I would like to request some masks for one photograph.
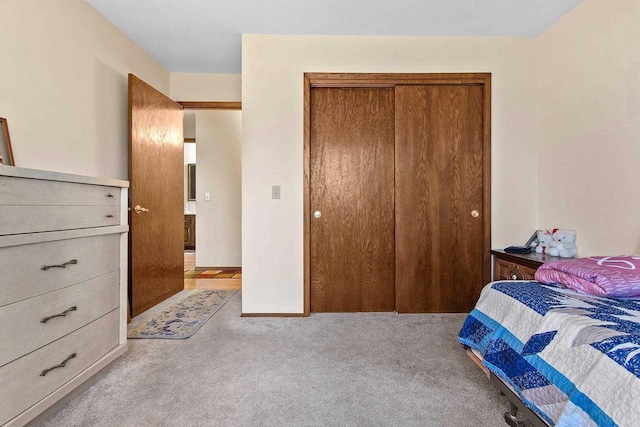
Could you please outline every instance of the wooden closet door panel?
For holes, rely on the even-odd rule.
[[[393,90],[388,88],[315,88],[311,90],[310,151],[311,225],[311,312],[394,311],[394,101]],[[313,218],[314,211],[321,211],[321,218]]]
[[[396,125],[396,311],[401,312],[466,312],[472,309],[484,284],[485,271],[484,252],[484,222],[489,220],[483,214],[483,86],[459,85],[430,85],[426,86],[397,86],[395,91]],[[478,217],[471,216],[474,210],[478,212]]]

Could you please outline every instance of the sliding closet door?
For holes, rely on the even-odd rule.
[[[401,312],[466,312],[471,310],[485,281],[484,243],[484,228],[489,219],[483,211],[484,160],[483,155],[483,87],[475,85],[444,85],[402,86],[395,87],[396,159],[396,311]]]
[[[312,88],[311,92],[310,115],[311,282],[311,311],[318,312],[372,311],[394,311],[394,97],[392,88]]]

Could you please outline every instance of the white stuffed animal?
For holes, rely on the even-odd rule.
[[[575,257],[577,253],[576,238],[577,233],[573,230],[563,229],[554,231],[553,236],[553,240],[549,243],[548,254],[554,256],[559,256],[565,258],[570,258]]]
[[[553,239],[553,233],[556,229],[552,231],[546,230],[538,230],[537,235],[538,243],[535,249],[537,253],[547,253],[550,243]]]

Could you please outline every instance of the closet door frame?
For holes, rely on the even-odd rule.
[[[311,229],[310,194],[310,112],[311,89],[317,87],[394,87],[398,85],[478,85],[483,87],[483,201],[482,212],[484,236],[483,259],[483,273],[484,281],[488,283],[490,279],[491,199],[491,73],[354,73],[305,73],[303,87],[304,91],[303,164],[303,221],[304,227],[303,240],[304,252],[303,256],[304,274],[304,316],[310,316],[311,266]]]

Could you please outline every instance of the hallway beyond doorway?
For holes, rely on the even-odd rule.
[[[220,271],[220,273],[212,274],[213,277],[202,278],[200,277],[195,277],[190,274],[185,274],[184,285],[184,289],[228,290],[241,290],[242,284],[242,277],[240,268],[228,269],[229,273],[226,272],[227,269],[217,269],[211,271]],[[184,251],[184,272],[191,272],[200,275],[205,272],[195,268],[195,251]],[[225,276],[230,275],[230,277]]]

